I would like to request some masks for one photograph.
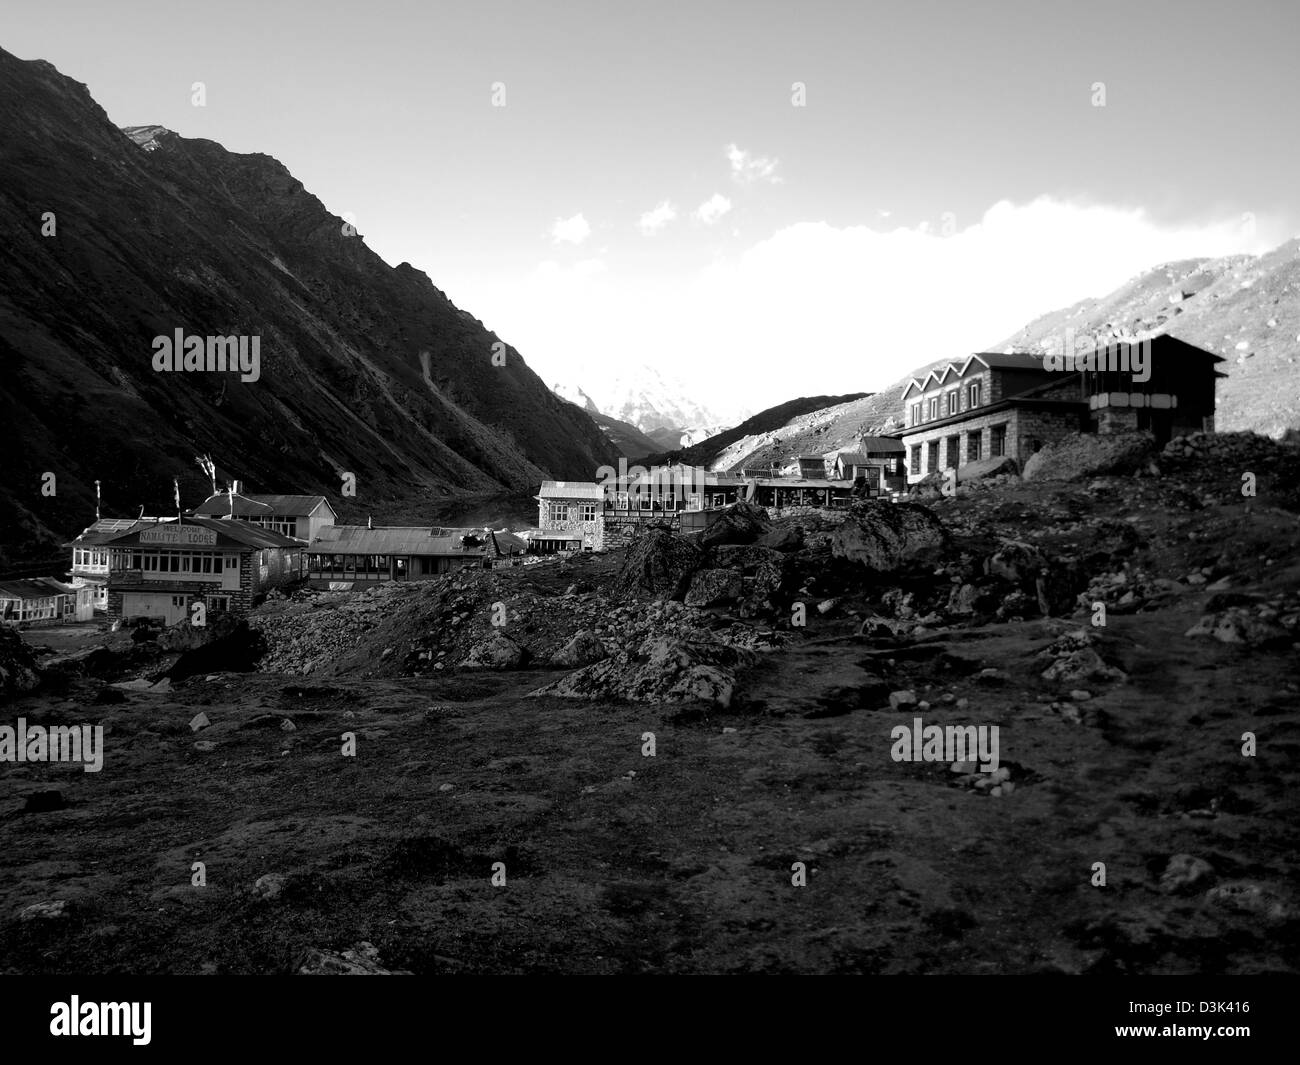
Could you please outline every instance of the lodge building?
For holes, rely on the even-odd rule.
[[[245,611],[259,604],[269,590],[303,579],[305,561],[303,543],[273,530],[245,522],[198,517],[162,522],[140,522],[104,541],[110,555],[107,588],[108,615],[114,618],[159,617],[169,626],[189,617],[192,604],[203,601],[208,612]]]

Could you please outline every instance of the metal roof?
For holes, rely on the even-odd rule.
[[[605,490],[602,485],[594,482],[564,481],[544,481],[541,486],[539,497],[550,499],[587,499],[598,500],[603,498]]]
[[[222,517],[233,512],[235,516],[296,517],[309,515],[323,504],[333,514],[333,509],[322,495],[265,494],[245,495],[234,493],[233,504],[226,493],[218,493],[211,496],[192,512],[196,515]]]
[[[201,517],[188,517],[180,524],[186,526],[197,526],[215,531],[219,536],[243,546],[261,549],[286,547],[302,548],[303,542],[271,530],[244,522]],[[120,545],[130,537],[137,537],[144,529],[153,526],[138,523],[130,529],[99,542],[115,545]],[[172,546],[168,545],[145,545],[150,546]],[[173,518],[171,524],[177,524]]]
[[[466,529],[454,535],[436,535],[434,530],[428,527],[391,527],[369,528],[357,526],[327,526],[310,542],[309,550],[318,553],[373,555],[426,555],[461,556],[482,554],[487,546],[488,534],[480,529]],[[465,546],[460,542],[463,535],[477,535],[484,541],[475,546]]]
[[[46,598],[62,594],[72,594],[76,590],[73,586],[64,584],[52,578],[30,578],[6,581],[0,581],[0,598],[21,599],[25,600]]]

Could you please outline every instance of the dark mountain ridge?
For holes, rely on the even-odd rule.
[[[210,453],[221,480],[240,477],[249,489],[324,493],[344,516],[466,495],[520,492],[547,478],[588,478],[618,453],[587,415],[556,397],[517,353],[406,262],[391,268],[277,161],[268,155],[231,153],[212,141],[185,138],[155,125],[119,131],[82,86],[42,60],[22,61],[0,49],[0,225],[8,246],[0,264],[0,415],[12,442],[0,486],[0,564],[19,556],[45,555],[94,517],[95,479],[101,480],[105,515],[171,508],[173,477],[180,478],[183,504],[196,505],[210,490],[193,457]],[[179,329],[188,335],[260,337],[260,376],[244,383],[236,372],[155,372],[152,341]],[[356,497],[341,496],[344,473],[356,475]],[[55,473],[55,494],[42,494],[46,473]]]

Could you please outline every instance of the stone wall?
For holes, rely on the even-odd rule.
[[[968,418],[960,423],[943,426],[907,437],[909,483],[914,483],[930,473],[944,470],[952,466],[945,440],[954,435],[959,436],[960,460],[957,467],[976,458],[971,452],[969,433],[980,432],[979,460],[995,457],[991,452],[992,427],[1006,425],[1006,439],[1002,454],[1015,458],[1022,466],[1034,449],[1033,440],[1040,446],[1055,442],[1070,433],[1080,431],[1083,415],[1081,410],[1056,410],[1015,407]],[[932,469],[929,464],[928,443],[937,440],[941,442],[938,468]],[[922,455],[919,473],[911,473],[911,449],[920,446]]]

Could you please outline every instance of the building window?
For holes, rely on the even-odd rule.
[[[910,425],[916,425],[920,423],[922,419],[922,405],[919,401],[913,404],[911,409],[912,413]]]
[[[990,457],[1002,457],[1005,453],[1007,426],[1004,424],[991,427]]]
[[[553,520],[558,522],[569,521],[569,508],[567,504],[552,504],[551,512]]]
[[[688,504],[688,509],[692,511],[700,511],[702,508],[702,502],[703,498],[701,494],[690,494]]]
[[[939,470],[939,440],[928,442],[927,467],[927,473]]]
[[[638,495],[639,510],[644,511],[648,511],[652,509],[652,500],[648,493],[643,492],[639,492]]]
[[[940,401],[938,397],[932,397],[929,401],[929,419],[932,420],[939,418],[939,405]]]
[[[629,504],[629,493],[625,492],[618,492],[616,495],[615,509],[625,511],[630,509]]]
[[[914,475],[921,473],[921,449],[920,445],[913,445],[910,449],[910,473]]]
[[[585,503],[581,505],[581,520],[584,522],[591,522],[596,520],[596,503]]]
[[[954,415],[959,413],[959,390],[951,390],[948,394],[948,415]]]
[[[724,494],[718,493],[712,495],[712,508],[722,508],[725,504],[725,498]]]
[[[973,382],[969,387],[969,406],[974,407],[978,406],[980,402],[980,382]]]
[[[981,446],[982,430],[976,430],[967,434],[967,460],[970,462],[978,461],[981,457]]]
[[[230,612],[231,597],[224,595],[206,597],[209,612],[218,613]]]
[[[946,445],[946,468],[955,468],[961,465],[960,453],[960,435],[956,434],[947,438]]]

